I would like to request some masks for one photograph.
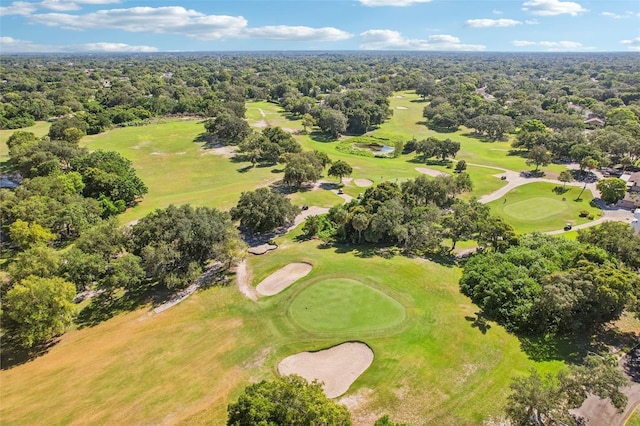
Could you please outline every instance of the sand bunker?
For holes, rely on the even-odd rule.
[[[368,187],[374,184],[373,183],[371,180],[367,179],[356,179],[352,182],[354,182],[356,186],[361,187]]]
[[[397,106],[396,109],[401,110],[406,110],[409,108],[402,106]]]
[[[312,269],[312,265],[305,263],[292,263],[282,268],[265,278],[256,288],[257,292],[261,295],[266,296],[271,296],[280,292],[301,278],[307,275]]]
[[[269,251],[274,250],[278,247],[277,245],[265,243],[261,245],[253,247],[250,247],[247,251],[252,254],[257,255],[261,255],[266,253]]]
[[[420,173],[435,177],[440,176],[447,176],[447,173],[445,173],[441,171],[433,169],[421,167],[417,167],[416,170]]]
[[[280,375],[298,374],[309,381],[316,379],[324,383],[323,388],[328,398],[335,398],[345,393],[351,385],[372,363],[374,356],[373,352],[366,344],[357,342],[348,342],[317,352],[302,352],[283,359],[277,366]]]

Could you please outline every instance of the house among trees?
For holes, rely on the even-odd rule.
[[[602,119],[598,117],[592,117],[585,120],[584,119],[584,123],[587,128],[591,128],[602,127],[605,125],[605,121]]]
[[[640,172],[635,172],[630,175],[622,175],[621,179],[625,180],[627,184],[627,191],[624,198],[618,201],[618,206],[629,209],[640,209]]]

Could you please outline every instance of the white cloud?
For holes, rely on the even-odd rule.
[[[578,3],[569,1],[565,2],[557,0],[530,0],[523,3],[523,10],[539,16],[551,16],[564,14],[568,14],[572,16],[575,16],[581,13],[589,11],[583,7]]]
[[[622,40],[621,43],[627,45],[628,49],[632,51],[640,51],[640,37],[636,37],[636,38],[628,40]]]
[[[351,38],[353,35],[346,32],[332,27],[316,28],[301,26],[288,26],[281,25],[277,26],[268,26],[252,28],[248,28],[242,33],[251,38],[260,38],[272,40],[299,41],[338,41]]]
[[[522,40],[516,40],[511,43],[517,47],[537,46],[542,47],[549,51],[567,51],[586,50],[590,50],[593,48],[584,46],[583,47],[582,43],[570,41],[538,41],[538,42]]]
[[[473,28],[479,28],[502,27],[509,27],[522,24],[522,22],[517,20],[509,19],[471,19],[466,21],[466,26]]]
[[[98,42],[94,43],[87,43],[77,46],[78,50],[82,51],[101,52],[156,52],[159,50],[155,47],[142,45],[130,45],[122,43]]]
[[[409,39],[402,36],[399,32],[391,30],[369,30],[360,34],[362,41],[361,48],[365,50],[431,50],[450,51],[454,50],[459,51],[463,50],[468,51],[477,51],[486,49],[484,45],[463,44],[457,37],[449,35],[432,35],[423,40],[421,39]]]
[[[530,25],[538,25],[539,23],[539,21],[535,19],[531,19],[533,20],[525,20],[525,24]]]
[[[12,2],[10,6],[0,7],[0,16],[5,15],[30,15],[39,9],[47,9],[59,12],[80,10],[82,4],[95,5],[119,3],[121,0],[44,0],[40,2],[34,2],[16,1]]]
[[[54,13],[31,15],[29,21],[49,26],[58,26],[65,29],[78,30],[101,29],[117,29],[132,32],[163,33],[183,34],[204,39],[220,39],[230,37],[236,37],[247,25],[247,21],[241,16],[237,17],[224,15],[206,15],[191,9],[175,6],[167,7],[137,7],[126,9],[116,9],[104,10],[82,15],[77,15]]]
[[[418,3],[427,3],[432,0],[358,0],[362,5],[372,7],[384,6],[388,6],[403,7]]]
[[[611,12],[602,12],[601,15],[607,17],[615,19],[621,19],[630,18],[634,16],[634,12],[631,11],[627,11],[623,14],[619,14]],[[640,17],[640,13],[638,13],[637,16]]]
[[[34,12],[37,8],[34,3],[27,2],[21,1],[17,1],[8,6],[4,6],[0,7],[0,16],[13,15],[29,15]]]
[[[0,50],[6,53],[20,53],[63,52],[155,52],[159,50],[155,47],[142,45],[130,45],[122,43],[99,42],[74,45],[53,45],[33,43],[32,41],[15,39],[13,37],[0,37]]]
[[[208,40],[247,38],[261,38],[275,40],[308,41],[335,41],[351,38],[351,34],[332,27],[316,28],[300,26],[269,26],[250,28],[246,19],[241,16],[215,15],[207,15],[198,11],[177,6],[167,6],[165,7],[136,7],[125,9],[102,10],[82,15],[56,13],[36,14],[28,17],[31,22],[73,30],[116,29],[131,32],[141,32],[161,34],[180,34],[199,39]]]

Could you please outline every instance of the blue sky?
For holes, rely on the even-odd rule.
[[[587,52],[640,51],[640,0],[565,1],[561,0],[255,0],[201,0],[195,1],[173,0],[150,1],[110,0],[64,0],[14,1],[0,0],[0,53],[51,52],[257,51],[264,50],[390,50],[433,51],[582,51]]]

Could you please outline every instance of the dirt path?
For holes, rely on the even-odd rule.
[[[188,297],[192,295],[196,290],[211,279],[213,275],[220,270],[221,264],[218,263],[205,271],[196,281],[185,289],[178,293],[170,300],[156,307],[152,311],[153,314],[158,314],[176,305],[184,300]]]
[[[252,300],[256,301],[258,300],[258,296],[255,289],[250,285],[252,275],[248,268],[246,260],[244,260],[238,264],[236,268],[236,285],[239,290],[243,295]]]
[[[266,117],[266,113],[260,108],[258,108],[258,110],[260,113],[262,117]]]

